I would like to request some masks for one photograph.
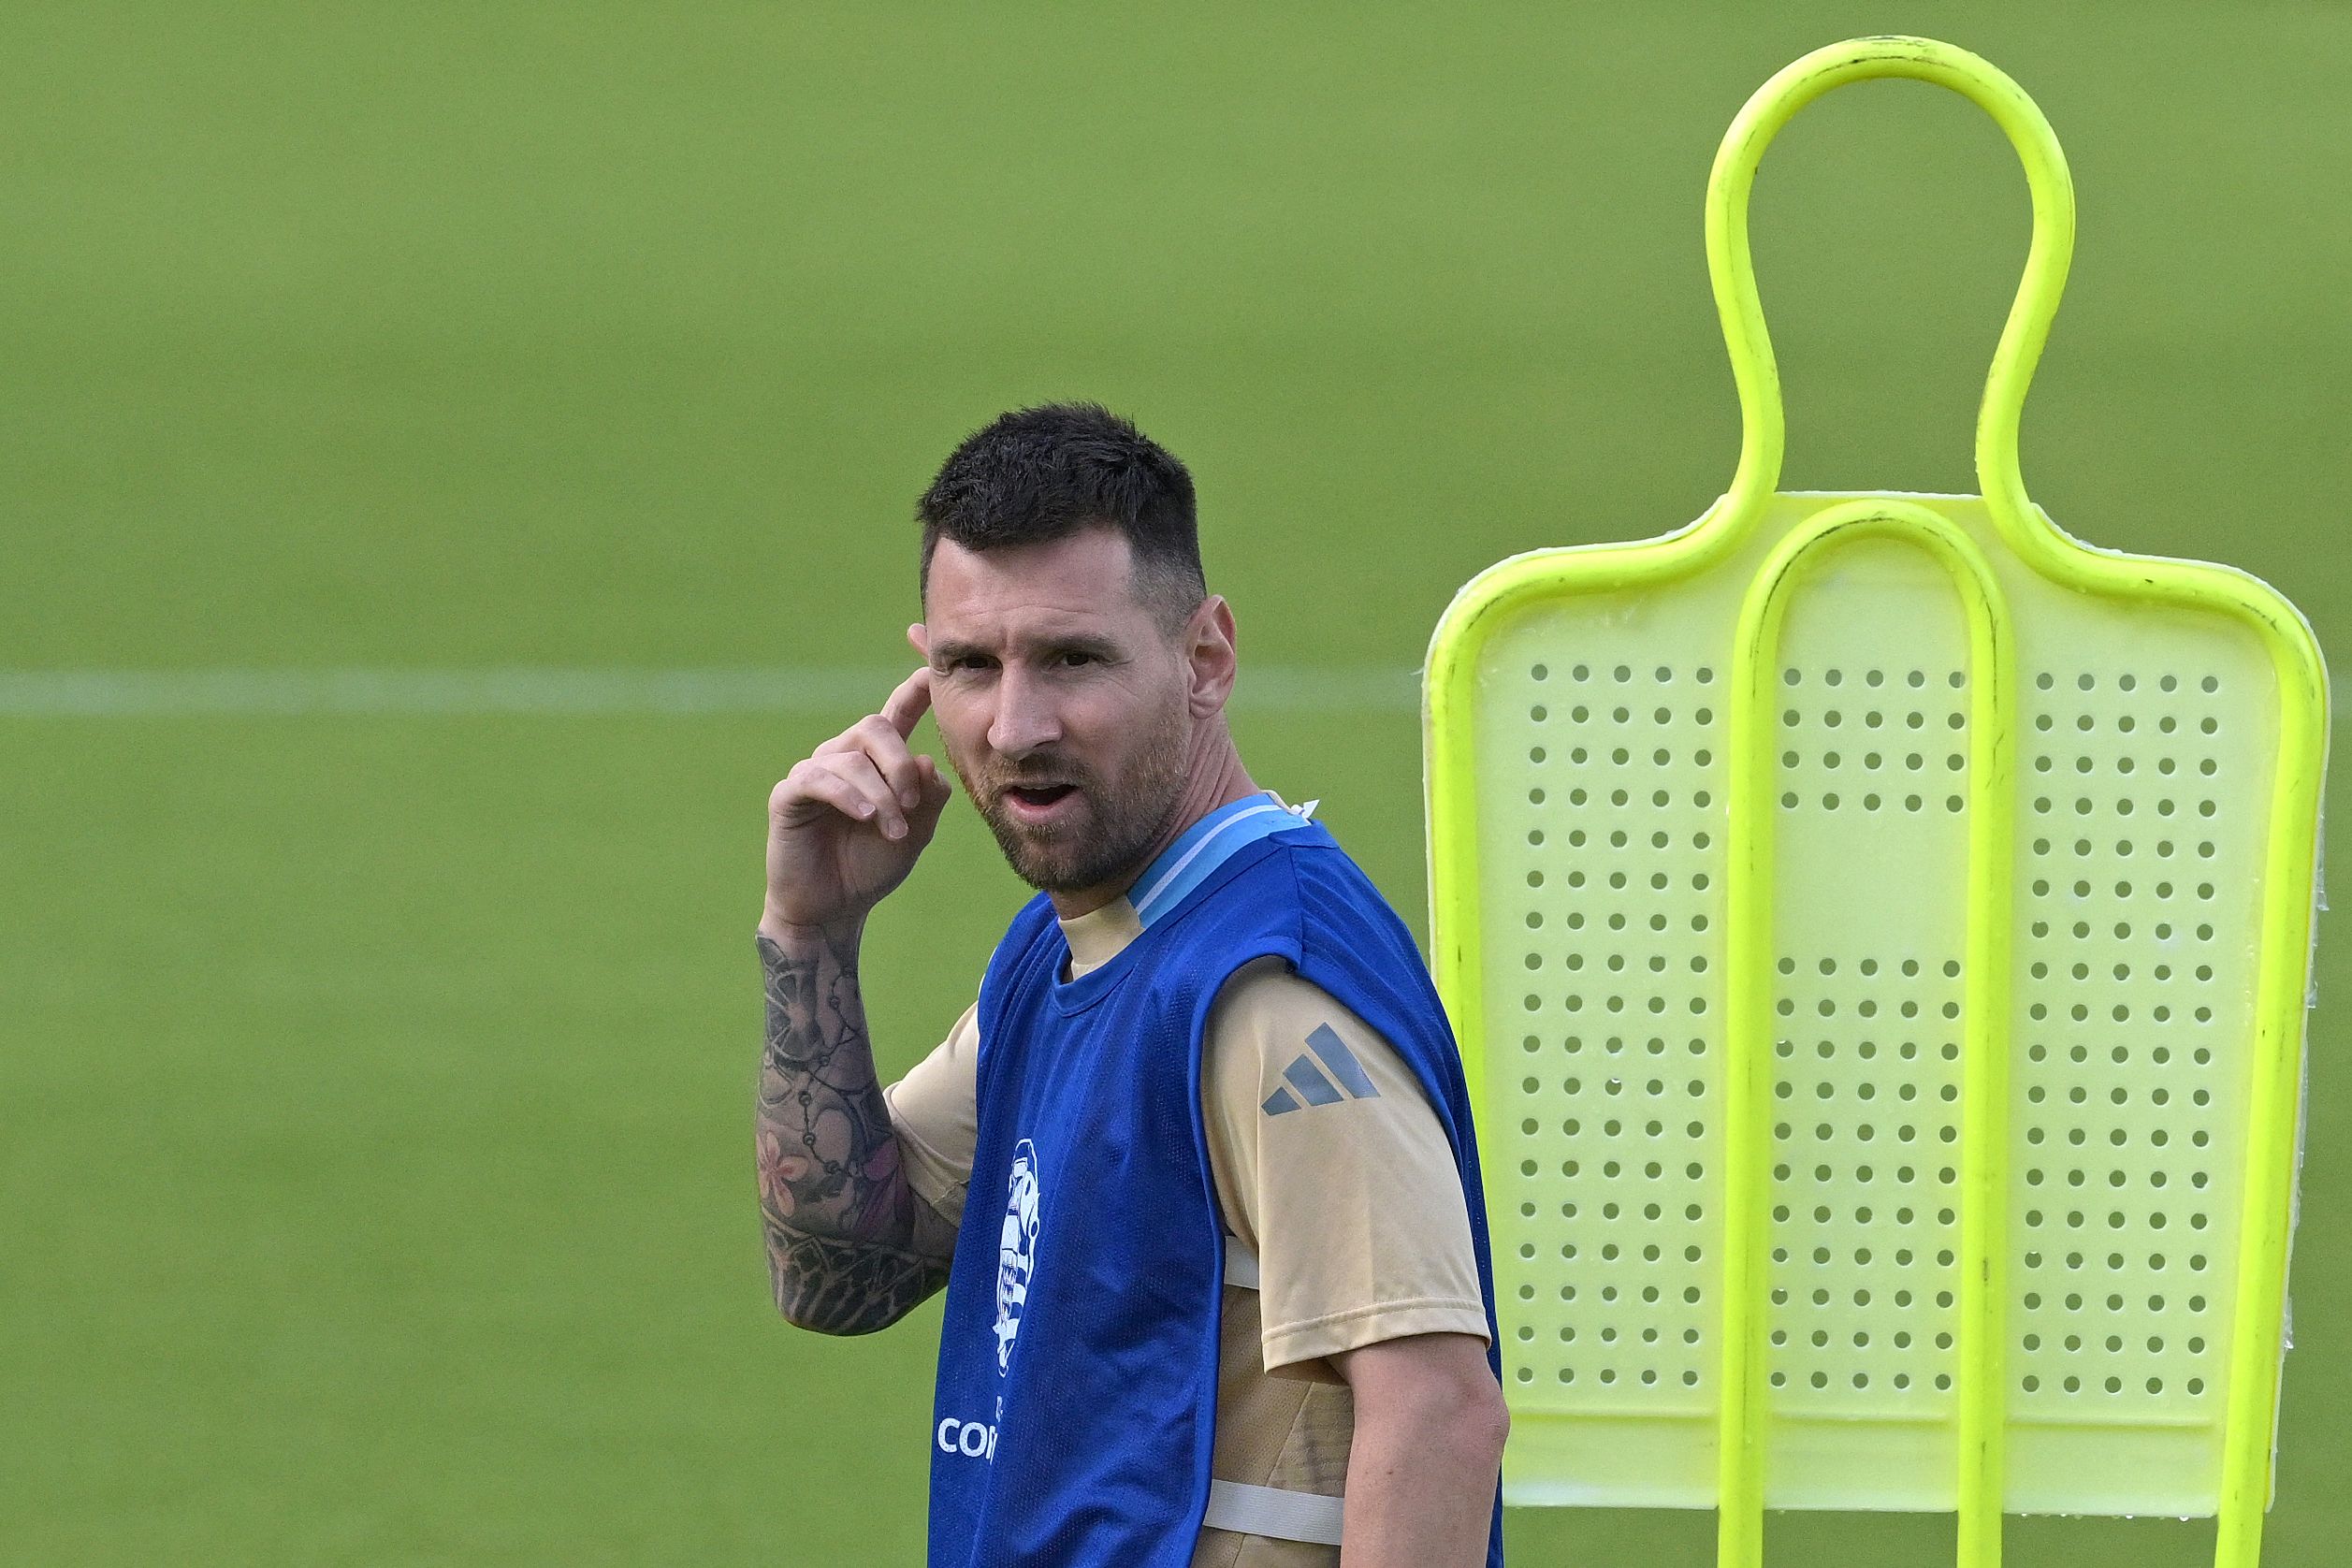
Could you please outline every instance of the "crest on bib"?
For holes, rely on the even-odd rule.
[[[1040,1209],[1040,1186],[1036,1148],[1031,1141],[1024,1139],[1015,1147],[1008,1186],[1007,1209],[1001,1230],[996,1288],[996,1358],[1000,1374],[1006,1370],[1019,1328],[1034,1266]]]

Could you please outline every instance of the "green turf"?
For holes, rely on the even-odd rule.
[[[1717,137],[1749,90],[1803,50],[1851,34],[1908,28],[1977,48],[2023,80],[2057,124],[2083,196],[2075,280],[2025,425],[2027,481],[2058,520],[2097,544],[2232,560],[2286,588],[2336,648],[2352,621],[2339,502],[2351,486],[2352,14],[2339,5],[1091,7],[149,5],[18,7],[0,55],[0,669],[893,663],[912,608],[909,499],[962,431],[1024,399],[1096,395],[1133,414],[1196,468],[1212,581],[1237,603],[1246,661],[1346,670],[1410,667],[1456,585],[1515,549],[1654,533],[1695,516],[1729,477],[1737,428],[1701,267],[1699,193]],[[919,1556],[934,1308],[879,1339],[834,1343],[784,1328],[767,1309],[748,1164],[761,805],[774,777],[847,717],[0,719],[0,899],[13,914],[0,972],[0,1562],[897,1564]],[[1991,127],[1924,88],[1870,87],[1829,99],[1787,134],[1759,182],[1758,253],[1792,398],[1789,486],[1969,489],[1967,423],[2025,234],[2022,183]],[[2352,1299],[2335,1007],[2315,1030],[2310,1159],[2270,1563],[2321,1568],[2344,1559]],[[962,1006],[1018,889],[965,814],[873,927],[867,968],[886,1072],[911,1062]],[[1419,923],[1418,736],[1403,711],[1241,719],[1261,780],[1308,796]],[[1704,1562],[1706,1516],[1519,1513],[1508,1524],[1517,1562]],[[2012,1561],[2162,1568],[2207,1554],[2210,1526],[2015,1521]],[[1947,1519],[1776,1518],[1774,1560],[1880,1567],[1948,1558]],[[2330,941],[2322,995],[2352,985]]]

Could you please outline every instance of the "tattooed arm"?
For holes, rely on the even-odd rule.
[[[757,1151],[764,1229],[777,1305],[788,1321],[833,1335],[870,1332],[895,1321],[945,1284],[955,1231],[909,1187],[872,1059],[856,971],[857,939],[786,931],[780,943],[764,929],[757,939],[766,978],[766,1038],[757,1115]]]
[[[911,1191],[874,1066],[856,967],[860,936],[867,912],[905,878],[935,830],[950,791],[932,759],[911,754],[906,740],[929,704],[928,670],[915,671],[880,710],[815,748],[770,793],[766,900],[758,940],[766,980],[766,1026],[755,1138],[763,1226],[777,1306],[795,1325],[835,1335],[872,1332],[898,1319],[945,1282],[954,1229]]]

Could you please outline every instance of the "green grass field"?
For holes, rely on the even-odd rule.
[[[2060,522],[2096,544],[2233,561],[2285,588],[2339,652],[2352,625],[2341,503],[2352,486],[2352,9],[2305,5],[1249,7],[23,5],[0,52],[0,672],[765,668],[891,672],[914,613],[911,499],[962,432],[1020,401],[1091,395],[1131,414],[1194,466],[1212,582],[1235,603],[1246,665],[1368,675],[1411,670],[1452,589],[1489,560],[1532,545],[1642,537],[1691,519],[1729,479],[1737,422],[1703,272],[1699,196],[1717,137],[1751,87],[1806,49],[1859,32],[1925,31],[1986,53],[2037,95],[2071,155],[2083,215],[2072,285],[2024,428],[2028,483]],[[0,678],[1,898],[12,915],[0,965],[0,1562],[896,1564],[919,1561],[936,1304],[878,1339],[833,1343],[786,1328],[769,1310],[749,1161],[762,803],[786,766],[855,714],[832,682],[775,690],[768,712],[36,714]],[[1969,489],[1969,421],[2026,235],[2023,183],[1990,122],[1924,87],[1868,87],[1823,102],[1778,144],[1758,188],[1758,256],[1792,403],[1788,486]],[[2351,1551],[2352,1185],[2340,1024],[2352,973],[2326,942],[2271,1564],[2326,1568]],[[1418,732],[1408,682],[1348,706],[1250,705],[1236,729],[1261,782],[1309,797],[1416,924],[1423,922]],[[865,968],[886,1075],[922,1053],[965,1003],[1019,889],[960,803],[931,856],[875,921]],[[1705,1563],[1711,1516],[1513,1513],[1518,1563]],[[2012,1520],[2012,1562],[2167,1568],[2210,1555],[2208,1524]],[[1887,1568],[1949,1558],[1947,1518],[1792,1516],[1772,1522],[1774,1560]]]

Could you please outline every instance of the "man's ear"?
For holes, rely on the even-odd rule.
[[[1212,594],[1189,618],[1185,634],[1190,675],[1189,708],[1196,719],[1205,719],[1223,710],[1237,676],[1238,661],[1236,626],[1227,600]]]
[[[906,633],[908,643],[915,652],[927,662],[929,658],[927,628],[922,622],[909,624]]]

